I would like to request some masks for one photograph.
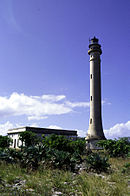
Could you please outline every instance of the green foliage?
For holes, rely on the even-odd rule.
[[[46,155],[46,150],[44,146],[40,146],[41,145],[37,146],[34,146],[24,147],[21,152],[21,154],[20,165],[30,171],[37,169],[41,161],[45,159]]]
[[[74,171],[75,169],[76,164],[82,162],[81,155],[83,152],[85,146],[85,142],[81,140],[74,141],[70,140],[63,136],[52,135],[43,139],[43,143],[40,143],[35,134],[30,132],[24,132],[20,134],[20,139],[27,145],[23,146],[22,147],[20,152],[20,150],[12,149],[6,149],[1,151],[0,154],[0,160],[5,161],[8,163],[19,162],[21,166],[21,167],[25,168],[29,171],[36,170],[39,166],[43,165],[44,167],[49,166],[52,168],[56,168]]]
[[[19,162],[20,159],[22,159],[22,156],[20,151],[17,151],[14,149],[9,148],[11,149],[2,149],[1,147],[0,152],[0,161],[3,161],[7,163],[14,163]]]
[[[120,196],[129,195],[129,187],[128,185],[129,181],[127,173],[120,173],[120,169],[129,159],[122,159],[123,158],[117,159],[113,158],[113,162],[112,167],[115,168],[113,173],[105,174],[105,173],[98,175],[93,173],[92,175],[85,172],[84,171],[78,174],[75,174],[71,172],[57,169],[44,169],[40,167],[38,170],[27,174],[26,170],[20,167],[19,164],[6,164],[4,163],[0,164],[0,195],[12,195],[25,196],[40,195],[44,196],[57,195],[56,191],[57,192],[61,192],[61,195],[66,196],[74,195],[81,196]],[[123,162],[121,164],[121,159]],[[121,167],[117,167],[117,165],[120,166]]]
[[[60,150],[48,148],[44,146],[31,146],[29,147],[24,147],[21,152],[21,154],[20,165],[25,168],[27,168],[28,171],[36,170],[38,167],[43,165],[45,167],[57,168],[62,169],[74,171],[76,163],[77,163],[81,162],[81,158],[79,154],[75,152],[75,153],[72,154],[68,152]]]
[[[49,148],[67,152],[72,153],[76,152],[80,154],[80,155],[84,153],[85,147],[85,140],[78,139],[76,140],[72,140],[68,139],[64,136],[60,136],[53,134],[51,134],[51,135],[44,138],[43,141],[43,145],[44,145]]]
[[[7,136],[4,136],[0,135],[0,148],[8,148],[12,142],[12,139]]]
[[[7,150],[8,149],[4,150],[1,150],[0,153],[0,161],[3,161],[7,163],[12,163],[14,160],[9,154]]]
[[[43,141],[43,145],[44,145],[49,148],[54,149],[66,151],[68,150],[68,142],[69,142],[67,138],[64,136],[60,136],[53,134],[52,134],[49,136],[44,137]]]
[[[51,150],[47,152],[47,156],[46,160],[51,168],[55,168],[62,169],[66,170],[75,171],[75,167],[77,163],[80,163],[82,159],[81,158],[79,154],[75,152],[75,153],[72,154],[68,152],[60,150],[55,149],[51,149]]]
[[[129,163],[125,163],[122,169],[122,173],[127,173],[129,176],[130,172],[130,161]]]
[[[50,162],[52,167],[55,168],[60,168],[58,169],[65,168],[65,169],[68,168],[70,165],[70,160],[71,156],[69,152],[61,151],[57,150],[53,150],[52,149],[51,154],[49,161]]]
[[[78,139],[74,141],[73,140],[69,141],[69,145],[67,146],[69,146],[69,150],[71,153],[75,153],[75,152],[81,155],[83,155],[85,152],[86,142],[84,138],[84,140],[80,139]]]
[[[75,169],[76,164],[82,161],[81,156],[84,152],[85,148],[85,140],[78,139],[76,140],[72,140],[68,139],[64,136],[60,136],[53,134],[51,135],[43,138],[43,145],[47,148],[46,155],[46,161],[48,161],[51,166],[51,167],[56,168],[64,169],[68,169],[72,171],[76,170]]]
[[[39,140],[35,133],[29,132],[27,131],[20,134],[20,139],[27,145],[23,146],[22,147],[20,152],[20,150],[12,149],[1,149],[0,152],[0,160],[4,161],[7,163],[20,163],[21,167],[28,169],[26,170],[28,171],[37,170],[39,166],[43,166],[43,168],[48,167],[52,167],[50,168],[57,169],[55,168],[73,171],[77,171],[76,167],[77,169],[81,168],[76,166],[79,165],[83,162],[83,158],[85,147],[85,140],[78,139],[74,141],[70,140],[63,136],[53,135],[47,137],[43,137],[43,141]],[[93,153],[89,155],[88,156],[86,160],[87,170],[99,172],[104,171],[105,173],[109,167],[108,158],[104,157],[102,157],[98,154],[97,153]]]
[[[41,138],[37,136],[38,135],[34,133],[29,131],[26,131],[19,134],[20,135],[19,138],[22,142],[22,144],[25,143],[25,146],[29,147],[30,146],[34,146],[40,143],[41,139]]]
[[[110,164],[108,162],[108,158],[104,156],[99,155],[101,154],[95,153],[90,153],[92,154],[88,155],[86,161],[87,171],[94,171],[98,173],[103,172],[107,172],[107,171],[110,166]]]
[[[104,148],[108,153],[111,157],[124,157],[128,156],[128,154],[130,151],[130,143],[128,139],[129,138],[120,138],[119,140],[113,139],[115,140],[102,140],[98,142],[98,145]]]

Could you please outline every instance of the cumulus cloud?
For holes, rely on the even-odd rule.
[[[114,139],[114,138],[118,139],[120,137],[130,137],[130,121],[127,121],[129,122],[117,124],[110,128],[111,129],[105,130],[104,131],[105,135],[107,139]]]
[[[66,105],[72,108],[77,107],[89,107],[90,105],[90,103],[88,102],[72,102],[74,103],[67,101],[66,100]]]
[[[58,115],[65,114],[69,113],[73,111],[73,108],[80,107],[89,107],[89,103],[87,102],[74,102],[66,101],[66,96],[64,95],[52,95],[32,96],[28,96],[24,94],[19,94],[15,92],[11,94],[10,97],[1,97],[0,95],[0,117],[17,116],[23,115],[27,116],[28,120],[38,120],[45,119],[50,115]]]
[[[42,98],[44,100],[55,102],[62,100],[66,98],[65,95],[57,95],[59,96],[53,95],[43,95]]]
[[[7,134],[7,130],[10,129],[14,128],[14,125],[8,121],[6,123],[2,124],[0,124],[0,135],[6,135]]]
[[[111,103],[106,99],[104,101],[103,99],[101,103],[103,104],[101,105],[111,105]]]
[[[81,130],[77,130],[78,137],[86,137],[87,133],[87,131]]]
[[[46,128],[55,129],[64,129],[62,127],[55,125],[51,125]]]
[[[40,126],[36,123],[28,124],[24,125],[26,124],[19,124],[21,123],[18,124],[12,123],[8,121],[2,124],[0,124],[0,135],[7,135],[7,131],[10,129],[21,127],[27,126],[34,127],[38,127]]]
[[[127,121],[129,122],[117,124],[110,128],[106,130],[105,128],[104,133],[107,139],[115,139],[115,138],[117,139],[121,137],[130,137],[130,121]],[[87,131],[83,130],[77,130],[78,136],[81,137],[86,137],[87,133]]]
[[[78,135],[78,137],[86,137],[87,132],[83,130],[72,129],[75,130],[76,130]],[[65,129],[61,127],[56,125],[51,125],[46,128],[57,129]]]
[[[30,121],[31,120],[38,120],[47,119],[49,117],[45,116],[28,116],[28,120]]]

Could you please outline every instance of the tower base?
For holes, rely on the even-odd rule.
[[[94,150],[102,150],[103,148],[98,146],[97,144],[100,140],[95,139],[89,140],[91,139],[87,140],[86,138],[86,149],[87,151]]]

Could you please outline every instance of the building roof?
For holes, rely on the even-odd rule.
[[[41,134],[50,134],[54,133],[52,134],[66,135],[70,135],[77,136],[77,131],[73,130],[68,130],[58,129],[46,128],[32,127],[24,126],[26,127],[22,127],[11,129],[8,130],[8,135],[12,134],[19,133],[26,131],[30,131]]]

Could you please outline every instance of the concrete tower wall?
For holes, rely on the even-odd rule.
[[[101,108],[101,83],[100,64],[100,56],[102,52],[100,47],[101,47],[98,43],[98,39],[94,38],[90,40],[90,42],[88,54],[90,55],[90,113],[89,128],[88,132],[87,137],[86,139],[90,140],[99,139],[105,139],[105,137],[103,131],[102,125]]]

